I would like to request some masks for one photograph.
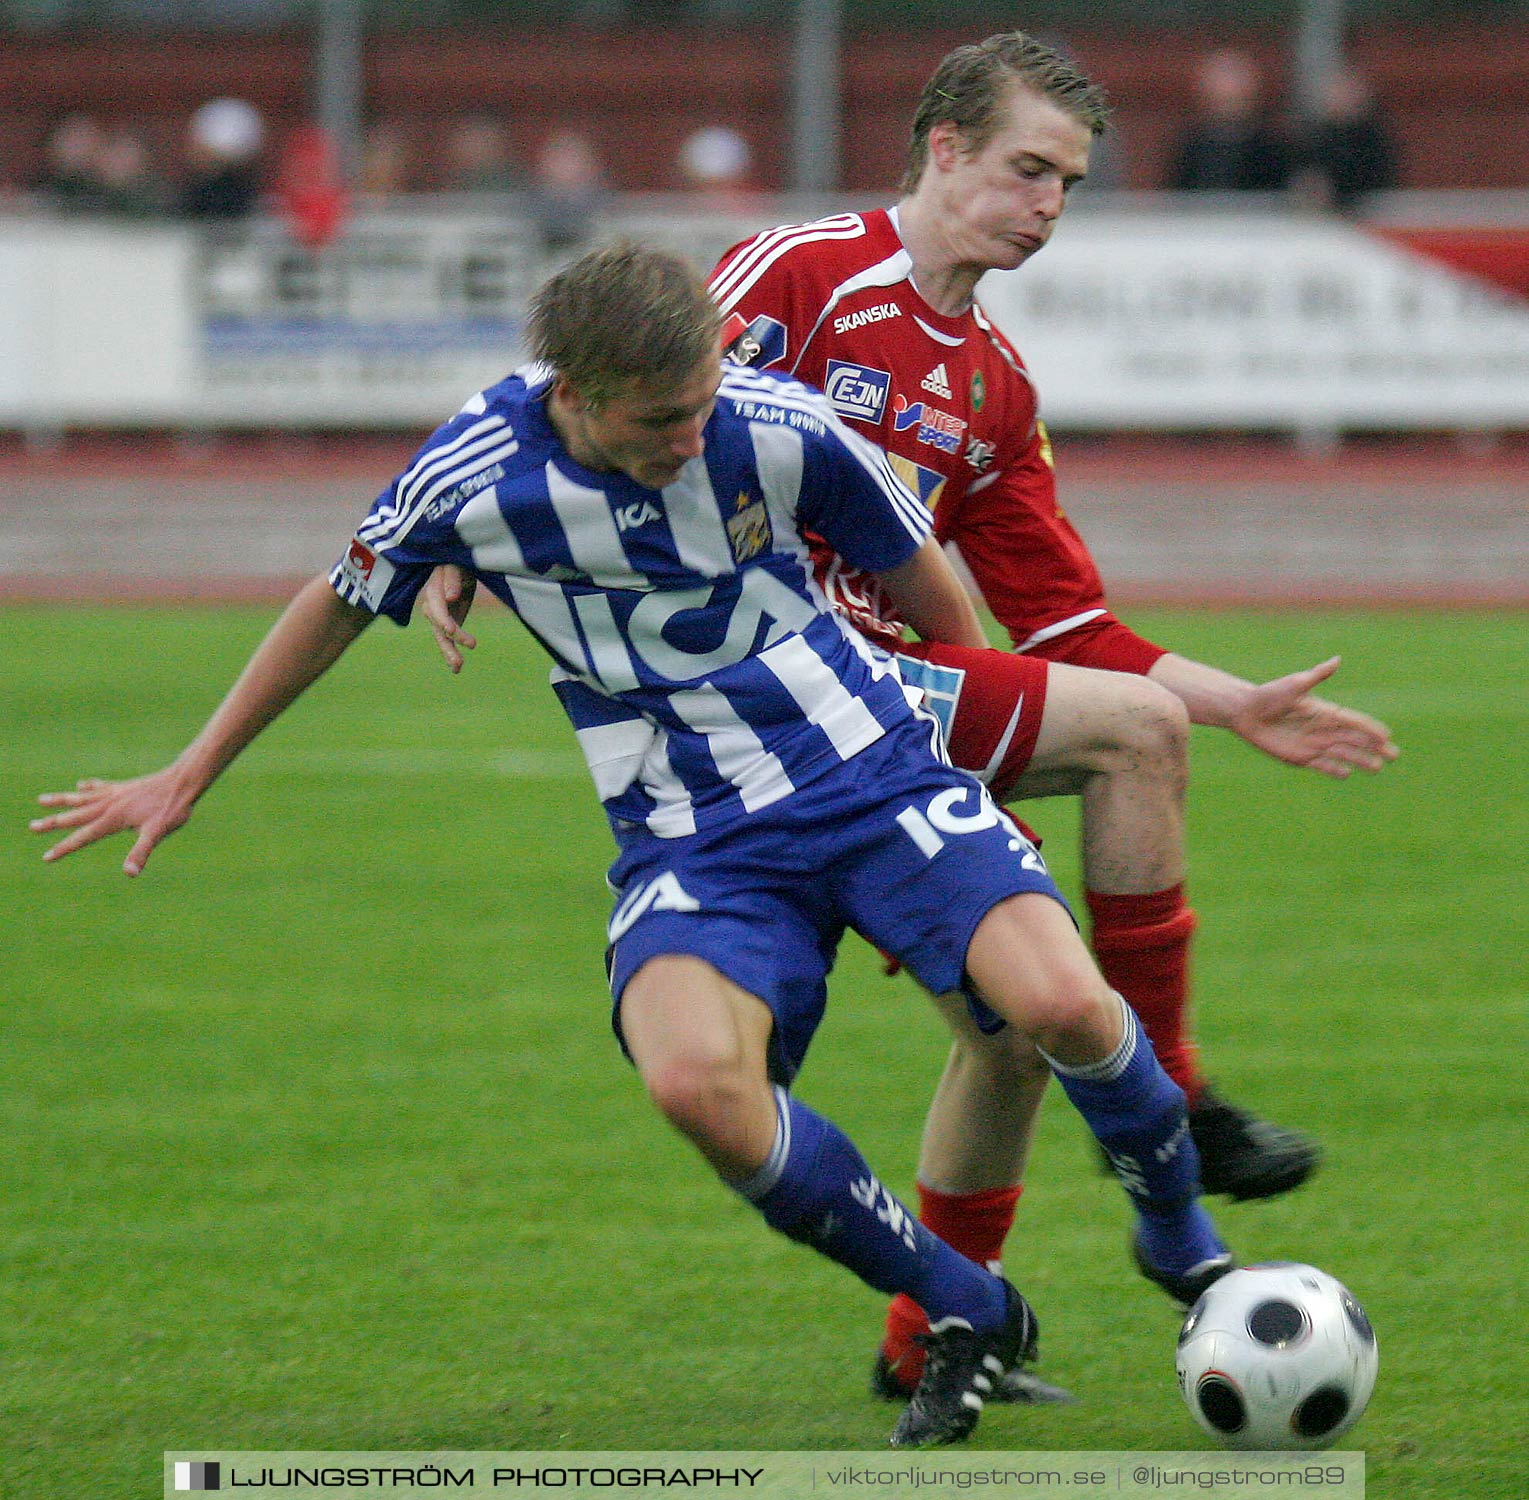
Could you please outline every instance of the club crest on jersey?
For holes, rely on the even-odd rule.
[[[967,464],[978,474],[984,473],[991,465],[994,459],[996,450],[995,445],[973,436],[968,441],[964,456]]]
[[[970,404],[974,412],[980,412],[985,402],[986,394],[985,381],[981,369],[973,370],[970,386]]]
[[[942,362],[927,374],[921,383],[921,389],[946,400],[952,399],[952,392],[945,363]]]
[[[773,535],[767,508],[762,498],[753,497],[746,491],[740,491],[734,503],[734,513],[726,518],[726,528],[735,563],[741,564],[769,550],[773,542]]]
[[[823,389],[836,412],[843,417],[879,424],[883,417],[890,386],[891,373],[838,360],[829,360]]]
[[[917,426],[917,441],[934,447],[946,453],[954,454],[959,451],[961,438],[968,424],[964,420],[942,411],[925,402],[910,403],[900,394],[894,399],[893,412],[894,431],[902,432]]]
[[[748,322],[739,313],[734,313],[725,322],[722,334],[725,356],[736,364],[767,369],[785,359],[788,344],[787,329],[782,323],[766,315],[761,315]]]

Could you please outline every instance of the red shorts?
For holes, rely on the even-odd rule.
[[[1043,717],[1049,661],[994,648],[981,649],[939,644],[914,643],[901,645],[895,654],[905,664],[904,679],[925,690],[926,705],[941,718],[951,759],[959,767],[978,775],[1001,805],[1010,798],[1014,783],[1030,762]]]

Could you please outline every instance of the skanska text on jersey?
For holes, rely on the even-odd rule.
[[[835,334],[841,334],[865,326],[893,318],[902,316],[902,309],[897,303],[885,302],[836,318],[833,326]]]

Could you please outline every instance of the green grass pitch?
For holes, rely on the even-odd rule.
[[[653,1114],[609,1037],[601,961],[607,835],[537,656],[501,613],[479,616],[484,643],[459,680],[439,666],[423,633],[379,626],[227,776],[136,883],[119,874],[125,839],[49,867],[25,826],[35,792],[157,767],[193,733],[271,617],[269,611],[56,608],[0,612],[0,758],[14,821],[0,859],[4,896],[0,1193],[0,1496],[158,1495],[164,1449],[876,1449],[894,1420],[864,1389],[881,1303],[842,1272],[763,1230]],[[1210,1073],[1235,1097],[1318,1134],[1329,1151],[1324,1172],[1288,1201],[1218,1210],[1242,1257],[1309,1259],[1347,1280],[1370,1310],[1382,1345],[1372,1409],[1346,1443],[1368,1452],[1371,1496],[1487,1500],[1522,1494],[1525,1398],[1523,1153],[1527,617],[1513,614],[1143,614],[1134,621],[1164,641],[1252,676],[1272,676],[1341,650],[1347,661],[1331,693],[1388,719],[1404,757],[1381,777],[1338,785],[1273,765],[1223,734],[1196,732],[1191,828],[1201,1034]],[[973,1442],[989,1450],[1206,1448],[1173,1387],[1174,1313],[1126,1267],[1126,1208],[1054,1089],[1007,1262],[1043,1320],[1043,1370],[1083,1398],[1073,1408],[990,1410]],[[848,941],[801,1093],[847,1127],[890,1183],[907,1192],[922,1113],[944,1049],[938,1025],[909,980],[885,980],[864,945]],[[1069,803],[1031,806],[1063,885],[1073,889],[1075,824]]]

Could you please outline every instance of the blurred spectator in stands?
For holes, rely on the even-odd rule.
[[[340,151],[329,131],[315,123],[303,123],[292,130],[283,144],[273,200],[291,236],[301,245],[315,251],[332,242],[343,229],[349,206]]]
[[[569,252],[589,241],[606,197],[604,170],[596,149],[585,134],[561,127],[546,138],[535,158],[533,180],[527,196],[528,207],[536,222],[543,250],[550,254]]]
[[[1239,51],[1224,49],[1209,54],[1200,61],[1194,81],[1195,112],[1174,146],[1164,187],[1177,191],[1281,191],[1288,186],[1292,171],[1291,145],[1285,133],[1267,114],[1261,98],[1261,81],[1254,59]]]
[[[685,188],[709,208],[726,212],[745,211],[757,205],[760,196],[752,178],[752,152],[745,138],[731,127],[714,125],[695,130],[682,144],[677,163],[681,180]]]
[[[480,113],[463,117],[454,122],[446,142],[446,189],[454,192],[503,194],[522,190],[526,185],[524,175],[514,157],[507,134],[502,124],[492,116]]]
[[[71,113],[59,121],[50,132],[43,146],[43,165],[31,185],[48,206],[65,213],[95,212],[103,206],[104,188],[100,172],[102,150],[107,142],[105,132],[93,118],[81,113]]]
[[[203,105],[193,114],[188,129],[186,149],[186,173],[176,205],[181,216],[198,220],[221,221],[245,218],[258,206],[261,190],[261,154],[265,138],[264,120],[254,106],[238,98],[218,98]]]
[[[98,172],[101,188],[101,212],[116,218],[145,220],[162,216],[169,207],[169,190],[153,167],[148,147],[143,137],[132,130],[121,129],[111,133],[102,144],[98,157]]]
[[[1324,83],[1319,94],[1319,114],[1304,127],[1297,144],[1297,187],[1316,204],[1344,213],[1356,211],[1367,194],[1396,187],[1400,152],[1369,83],[1352,69],[1338,69]]]
[[[376,120],[369,124],[363,134],[357,174],[357,190],[361,196],[376,199],[387,199],[408,192],[412,186],[412,162],[409,141],[401,127],[388,120]]]

